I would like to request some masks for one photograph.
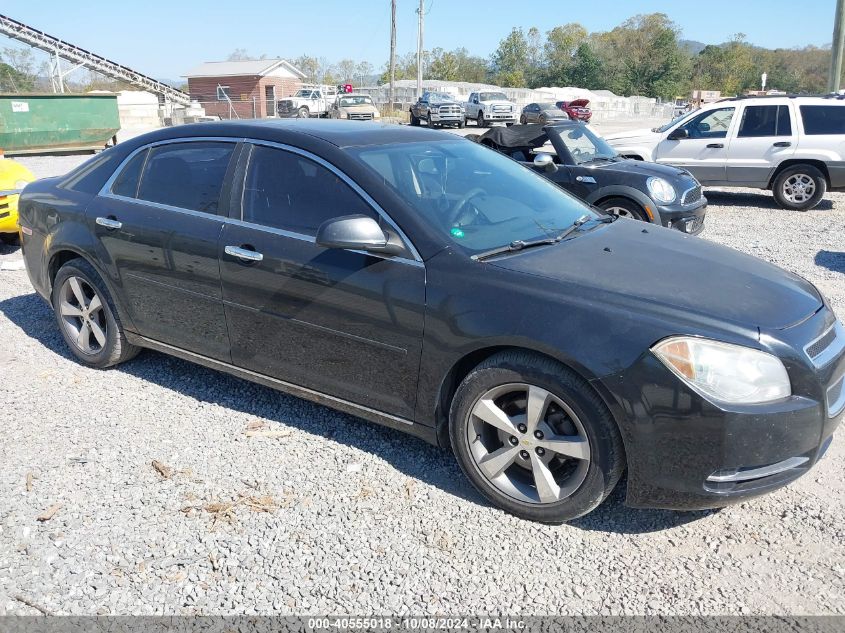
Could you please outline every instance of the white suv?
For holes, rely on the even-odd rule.
[[[725,99],[681,116],[659,128],[606,135],[606,141],[625,157],[674,165],[688,170],[705,186],[729,186],[771,189],[777,202],[784,208],[806,210],[818,205],[827,190],[845,190],[845,99],[838,94],[827,97],[804,96],[754,97]]]

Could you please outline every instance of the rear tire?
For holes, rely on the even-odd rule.
[[[482,495],[495,505],[521,518],[549,523],[561,523],[587,514],[605,500],[620,479],[625,465],[625,455],[620,433],[606,405],[585,380],[569,369],[550,359],[529,352],[507,351],[493,356],[476,367],[461,383],[451,405],[449,426],[451,443],[462,470]]]
[[[609,214],[625,218],[648,222],[649,219],[644,209],[637,203],[629,198],[615,197],[604,201],[598,206]]]
[[[91,367],[104,368],[129,360],[139,353],[140,348],[128,342],[112,299],[102,278],[88,262],[82,259],[73,259],[61,267],[54,280],[51,301],[60,331],[70,350],[80,362]]]
[[[772,188],[775,200],[782,208],[802,211],[806,211],[817,206],[824,196],[827,188],[827,182],[822,172],[812,165],[797,165],[785,169],[775,178]]]

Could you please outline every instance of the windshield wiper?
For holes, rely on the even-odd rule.
[[[530,241],[517,240],[513,241],[507,245],[493,249],[471,256],[474,261],[482,261],[491,257],[501,254],[518,251],[533,247],[558,243],[593,218],[587,215],[583,215],[576,220],[573,224],[558,235],[552,238],[546,238]],[[596,221],[605,222],[604,218],[601,218]]]

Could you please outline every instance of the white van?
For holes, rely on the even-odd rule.
[[[740,97],[722,100],[681,116],[659,128],[606,135],[606,141],[625,157],[674,165],[688,170],[705,186],[729,186],[771,189],[777,202],[783,207],[802,211],[815,207],[827,191],[845,190],[845,98],[840,95],[820,96]]]

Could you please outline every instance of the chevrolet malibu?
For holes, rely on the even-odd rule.
[[[563,522],[588,513],[605,499],[628,470],[626,500],[629,506],[686,509],[718,507],[781,487],[808,471],[824,454],[845,408],[845,331],[813,284],[762,261],[679,232],[600,215],[549,181],[496,152],[447,133],[411,127],[330,121],[246,121],[188,125],[161,130],[110,148],[64,177],[40,180],[26,187],[19,211],[23,252],[32,286],[51,306],[67,346],[81,363],[102,369],[129,360],[142,348],[158,350],[410,433],[452,450],[469,481],[492,503],[518,516],[545,522]]]

